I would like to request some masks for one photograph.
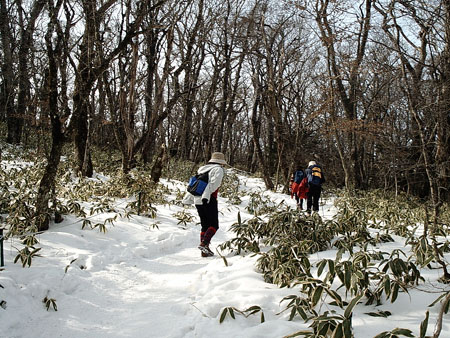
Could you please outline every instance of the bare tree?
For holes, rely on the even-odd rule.
[[[142,23],[145,27],[145,33],[144,43],[146,47],[144,55],[147,68],[145,86],[145,120],[147,128],[143,132],[144,138],[142,141],[142,157],[145,163],[149,163],[154,152],[158,129],[171,111],[181,94],[179,86],[175,85],[175,90],[171,91],[165,95],[165,90],[168,88],[171,78],[172,63],[174,42],[174,29],[177,22],[185,9],[190,3],[178,5],[173,1],[165,4],[165,7],[159,7],[149,13],[148,18]]]
[[[62,106],[58,103],[59,93],[59,88],[63,88],[67,85],[58,84],[58,74],[64,74],[65,72],[62,67],[66,65],[63,58],[68,56],[67,43],[67,38],[57,18],[62,2],[60,2],[55,6],[52,0],[48,0],[47,5],[49,16],[49,21],[45,38],[47,50],[48,66],[45,76],[44,91],[46,99],[44,104],[43,111],[48,111],[48,115],[50,119],[52,140],[50,152],[47,159],[47,163],[39,185],[35,206],[35,215],[37,230],[40,231],[49,229],[50,213],[49,202],[53,201],[55,192],[55,181],[61,157],[63,145],[65,143],[67,134],[63,127],[63,122],[68,116]],[[66,27],[71,27],[70,15],[67,16]],[[56,42],[53,41],[54,32],[57,37]]]
[[[146,1],[139,1],[136,5],[134,21],[126,25],[123,35],[118,38],[117,44],[108,54],[104,54],[100,60],[97,56],[98,50],[94,48],[95,42],[100,35],[99,32],[100,24],[103,20],[107,12],[118,0],[110,0],[98,8],[96,1],[90,0],[82,0],[83,16],[86,23],[80,46],[80,50],[78,64],[76,68],[73,98],[73,113],[70,126],[73,134],[76,162],[75,168],[77,172],[84,176],[92,174],[92,166],[88,141],[89,131],[88,126],[90,105],[88,101],[89,95],[95,83],[112,62],[132,41],[135,36],[141,33],[139,29],[148,11],[155,7],[161,6],[166,0],[162,0],[150,6]],[[128,12],[131,8],[127,7]]]
[[[43,135],[61,128],[62,138],[55,131],[53,143],[57,149],[59,140],[73,139],[77,173],[88,176],[93,172],[90,147],[99,145],[108,150],[119,149],[122,155],[122,168],[126,173],[137,163],[149,164],[155,157],[164,158],[163,149],[172,156],[197,162],[208,159],[212,151],[221,150],[227,154],[229,162],[253,172],[261,172],[267,187],[272,190],[281,183],[287,188],[290,174],[296,166],[304,166],[312,157],[325,165],[328,177],[339,185],[358,188],[377,187],[432,197],[434,221],[438,222],[440,202],[448,199],[449,108],[449,0],[417,1],[389,0],[378,1],[370,0],[351,1],[309,0],[288,3],[282,8],[273,0],[258,0],[251,3],[244,0],[227,0],[219,3],[213,0],[189,1],[163,0],[139,1],[108,0],[100,3],[92,0],[15,2],[0,0],[1,73],[0,118],[9,121],[8,141],[25,131],[23,140],[27,140],[32,130],[23,120],[24,115],[37,122]],[[50,154],[59,152],[42,135],[40,145]],[[52,24],[38,19],[47,11]],[[54,38],[44,37],[45,33],[51,31]],[[41,196],[52,196],[43,190]],[[54,17],[71,23],[66,25]]]
[[[360,9],[360,13],[357,17],[359,23],[359,27],[355,35],[356,42],[355,55],[354,59],[352,60],[349,53],[346,55],[338,55],[338,45],[340,45],[340,34],[344,34],[346,30],[338,31],[334,24],[330,22],[330,11],[336,12],[338,8],[330,9],[331,3],[329,0],[317,0],[315,3],[315,12],[317,25],[320,31],[321,40],[327,51],[327,59],[330,75],[330,82],[333,93],[332,95],[333,99],[338,99],[345,113],[345,118],[348,122],[337,122],[337,117],[334,109],[331,110],[332,114],[332,118],[335,123],[335,127],[339,124],[347,127],[343,130],[346,135],[346,144],[339,147],[339,152],[341,159],[341,164],[344,169],[346,186],[360,188],[362,185],[362,177],[364,176],[361,165],[361,157],[364,153],[361,149],[361,142],[358,138],[358,104],[361,100],[360,94],[359,79],[361,67],[365,54],[368,37],[371,24],[371,13],[373,0],[363,0]],[[348,154],[344,149],[349,149]],[[344,42],[344,47],[348,43]]]
[[[306,83],[311,83],[313,62],[311,56],[307,51],[311,47],[307,42],[303,33],[305,23],[295,12],[275,11],[270,2],[260,0],[249,15],[249,27],[247,31],[249,45],[246,49],[248,54],[247,59],[250,65],[254,99],[252,114],[253,145],[258,162],[268,188],[272,188],[282,182],[287,191],[290,174],[295,166],[306,166],[306,157],[314,155],[314,150],[307,150],[307,136],[311,134],[313,109],[306,104],[308,90]],[[270,180],[275,175],[275,184]],[[263,140],[263,145],[258,144]]]
[[[416,124],[418,137],[420,141],[420,151],[421,159],[428,180],[430,195],[433,211],[433,227],[431,235],[436,251],[436,256],[443,269],[445,278],[449,281],[450,275],[444,261],[439,259],[440,255],[436,248],[437,244],[435,238],[439,221],[439,216],[442,200],[439,187],[443,178],[441,168],[446,165],[441,161],[448,161],[448,156],[445,160],[440,153],[441,149],[447,147],[446,140],[436,136],[436,131],[440,131],[444,128],[448,129],[448,117],[443,119],[438,105],[437,113],[429,107],[436,108],[435,104],[429,100],[433,97],[432,83],[427,75],[427,69],[435,67],[434,58],[429,55],[429,46],[433,27],[437,24],[436,20],[443,19],[444,25],[448,25],[448,6],[444,9],[444,14],[441,18],[433,14],[442,6],[442,2],[436,1],[431,4],[420,2],[420,6],[412,6],[410,2],[399,0],[394,0],[387,2],[386,6],[378,5],[374,8],[383,16],[383,23],[382,27],[389,39],[400,60],[402,79],[410,113]],[[412,27],[405,27],[404,19],[400,23],[400,16],[408,19],[408,23],[415,25],[418,35],[416,40],[410,39],[408,31]],[[445,54],[448,49],[448,39],[443,52],[445,59]],[[434,5],[434,11],[429,9],[429,5]],[[448,107],[444,108],[448,115]],[[437,138],[438,143],[432,142]],[[433,159],[432,153],[436,154]],[[424,236],[429,235],[425,232]]]
[[[164,3],[164,7],[151,7],[146,18],[142,23],[143,32],[142,41],[144,48],[139,47],[141,41],[136,41],[129,50],[123,51],[117,61],[113,63],[109,70],[103,73],[102,80],[102,87],[106,89],[109,109],[114,127],[117,144],[122,153],[122,168],[125,173],[137,162],[136,155],[141,154],[144,163],[149,163],[154,155],[154,150],[158,140],[158,130],[169,114],[174,114],[174,106],[179,104],[182,97],[188,96],[188,92],[186,85],[180,85],[179,77],[187,71],[192,71],[188,66],[191,62],[186,57],[191,58],[192,54],[182,54],[178,55],[179,64],[175,67],[173,60],[176,55],[174,51],[175,41],[175,28],[186,8],[192,6],[192,2],[180,4],[173,1]],[[139,76],[137,68],[145,66],[145,75]],[[186,38],[179,34],[178,38]],[[192,41],[194,49],[195,37]],[[193,35],[197,34],[194,29]]]
[[[178,37],[178,46],[180,54],[183,56],[181,61],[182,68],[178,69],[184,73],[183,82],[180,84],[183,92],[182,105],[182,114],[178,131],[177,140],[178,155],[182,158],[189,158],[193,143],[192,138],[192,130],[197,127],[192,124],[194,111],[194,105],[199,87],[200,72],[202,68],[205,56],[205,50],[204,46],[206,42],[204,38],[204,26],[205,22],[204,15],[204,0],[199,0],[198,6],[195,10],[195,19],[191,30],[183,29],[182,27],[188,27],[192,19],[187,15],[184,22],[180,22],[176,30]]]
[[[8,119],[11,131],[10,142],[13,139],[12,132],[15,115],[14,110],[15,110],[14,103],[14,89],[15,85],[13,59],[14,40],[10,20],[9,21],[10,16],[8,12],[8,5],[6,0],[0,0],[0,31],[2,46],[2,54],[3,58],[2,63],[2,79],[0,93],[0,117]]]
[[[20,144],[21,140],[24,122],[30,91],[28,68],[33,42],[33,35],[35,31],[35,24],[45,4],[45,0],[38,0],[31,2],[29,11],[22,7],[22,2],[15,2],[18,21],[19,35],[17,53],[14,58],[13,51],[14,47],[10,23],[11,13],[8,13],[8,6],[6,0],[1,0],[0,5],[1,26],[0,30],[4,52],[3,70],[5,75],[3,87],[3,100],[6,101],[6,111],[8,132],[7,139],[8,143]],[[17,69],[17,98],[15,92],[14,69]],[[18,61],[17,65],[13,62],[16,57]]]

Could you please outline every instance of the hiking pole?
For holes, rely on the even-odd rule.
[[[4,261],[3,244],[3,228],[0,228],[0,266],[3,267],[4,265]]]
[[[319,204],[321,204],[322,210],[322,216],[324,219],[324,205],[320,202],[323,200],[322,195],[321,193],[321,196],[319,200]],[[323,194],[323,191],[322,192]]]

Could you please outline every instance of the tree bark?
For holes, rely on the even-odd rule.
[[[260,138],[260,134],[259,130],[260,126],[260,122],[258,120],[258,110],[262,109],[262,104],[260,95],[257,91],[254,105],[253,103],[253,108],[251,120],[253,137],[253,142],[256,158],[262,171],[263,177],[264,182],[267,189],[272,190],[274,189],[274,185],[270,173],[270,168],[265,159],[261,146],[259,142]]]
[[[7,142],[12,144],[16,138],[14,134],[15,115],[14,98],[14,77],[13,54],[12,50],[13,46],[12,44],[14,40],[10,28],[10,22],[8,14],[6,0],[0,0],[0,33],[2,45],[3,58],[2,67],[2,72],[3,80],[1,83],[0,96],[0,119],[6,118],[8,131]]]
[[[55,181],[61,157],[63,146],[65,139],[62,129],[62,125],[58,110],[58,80],[57,76],[58,72],[57,61],[56,59],[59,53],[60,44],[53,50],[52,41],[52,36],[54,29],[54,23],[55,17],[53,16],[48,26],[48,30],[46,36],[47,53],[49,66],[46,81],[46,88],[49,115],[51,120],[52,142],[51,150],[47,160],[47,164],[40,182],[36,199],[35,208],[35,218],[38,232],[49,229],[50,215],[49,204],[50,200],[54,200],[55,186]],[[52,11],[50,15],[55,15]]]
[[[45,0],[36,0],[33,4],[29,20],[25,29],[23,21],[22,23],[22,29],[18,57],[18,88],[17,107],[14,130],[11,136],[13,139],[13,143],[20,143],[21,141],[22,133],[26,111],[28,104],[30,85],[28,65],[30,53],[29,52],[32,47],[32,38],[35,28],[35,24],[45,4]],[[22,19],[22,14],[18,17]],[[18,10],[22,13],[21,9]]]

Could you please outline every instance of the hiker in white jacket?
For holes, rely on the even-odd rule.
[[[208,172],[208,183],[202,195],[200,196],[195,196],[187,192],[183,199],[183,204],[195,204],[200,218],[201,224],[200,243],[198,247],[201,251],[202,257],[206,257],[213,256],[214,254],[209,247],[211,239],[219,228],[218,211],[218,205],[217,200],[218,190],[222,182],[225,172],[223,165],[226,165],[224,154],[219,152],[214,152],[207,164],[199,168],[197,173],[200,174]]]

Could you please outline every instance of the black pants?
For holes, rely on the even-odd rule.
[[[197,210],[200,218],[201,226],[201,231],[200,238],[201,242],[208,244],[215,233],[219,229],[218,212],[218,206],[217,199],[211,196],[209,204],[203,205],[196,205]]]
[[[319,211],[319,201],[321,193],[321,186],[314,185],[310,184],[309,189],[307,201],[307,211],[311,211],[311,206],[313,210],[314,211]]]
[[[298,208],[299,206],[301,210],[303,207],[303,199],[300,199],[298,195],[296,194],[298,193],[294,193],[294,195]]]

